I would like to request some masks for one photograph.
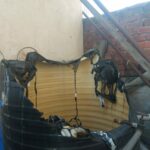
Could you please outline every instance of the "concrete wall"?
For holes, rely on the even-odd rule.
[[[117,11],[112,13],[116,19],[120,24],[131,36],[138,44],[142,49],[142,53],[150,60],[150,3],[146,3],[142,4],[136,5],[132,7]],[[95,27],[87,20],[84,20],[84,49],[85,51],[91,48],[95,45],[95,43],[100,41],[102,39],[100,35],[97,31]],[[117,62],[118,66],[119,64],[119,69],[121,72],[121,74],[126,74],[127,71],[130,74],[134,74],[130,68],[126,68],[123,61],[120,57],[121,56],[117,55],[116,50],[115,52],[110,46],[106,57],[112,59]],[[131,59],[132,59],[129,54],[125,51],[122,51],[123,55],[128,58]],[[141,69],[139,66],[138,64],[139,69]]]
[[[4,54],[7,59],[16,59],[17,54],[20,49],[27,46],[31,46],[37,49],[39,53],[50,59],[61,60],[69,60],[74,59],[81,56],[83,49],[82,14],[80,0],[0,0],[0,49]],[[23,53],[20,54],[23,55]]]

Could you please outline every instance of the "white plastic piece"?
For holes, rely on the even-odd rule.
[[[106,132],[100,131],[100,134],[103,138],[104,136],[110,145],[111,146],[111,150],[116,150],[116,146],[115,143],[114,143],[112,138],[110,138]]]
[[[100,106],[103,107],[105,106],[104,97],[101,96],[101,95],[97,98],[99,98]]]
[[[150,120],[150,114],[145,114],[147,115],[137,115],[137,117],[140,121],[140,119],[147,121]]]
[[[64,126],[62,130],[61,131],[61,135],[67,137],[72,137],[77,138],[78,137],[78,133],[82,133],[86,134],[86,130],[80,127],[76,128],[72,128],[69,126]]]

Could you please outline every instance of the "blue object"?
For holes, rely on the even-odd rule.
[[[4,103],[1,99],[0,102],[0,109],[3,107]]]
[[[2,129],[0,127],[0,150],[4,150],[4,148],[2,136]]]
[[[1,120],[0,120],[0,150],[4,150],[4,145],[3,145],[3,138],[2,138],[2,128],[1,128]],[[0,100],[0,113],[1,113],[1,110],[3,106],[3,101],[2,100]],[[0,114],[1,115],[1,114]],[[0,117],[1,118],[1,117]]]

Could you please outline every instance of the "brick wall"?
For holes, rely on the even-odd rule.
[[[146,57],[150,60],[150,3],[144,3],[139,5],[138,5],[114,12],[112,13],[116,19],[124,29],[128,31],[128,32],[131,36],[138,44],[142,49],[142,51]],[[84,49],[85,51],[89,49],[94,47],[94,45],[102,39],[100,35],[95,28],[88,20],[84,19],[83,23],[84,29]],[[127,69],[124,63],[122,60],[113,49],[109,46],[109,49],[106,58],[108,58],[112,59],[117,62],[118,65],[121,72],[121,74],[126,74],[124,73],[128,71],[127,70],[131,72],[131,69],[129,68]],[[132,59],[131,58],[127,52],[123,51],[122,52],[126,58]],[[137,65],[139,68],[140,70],[140,67],[141,66]],[[139,64],[141,63],[139,62],[138,62]],[[133,73],[134,72],[130,73],[133,74]]]

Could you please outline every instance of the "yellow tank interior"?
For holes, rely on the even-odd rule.
[[[43,113],[43,117],[48,118],[49,115],[59,115],[63,117],[68,121],[73,117],[74,117],[76,113],[74,95],[74,72],[71,65],[51,65],[44,63],[40,63],[36,65],[37,71],[36,76],[30,83],[28,87],[29,94],[29,98],[33,103],[36,108]],[[125,98],[124,94],[117,92],[117,103],[115,104],[110,103],[108,100],[105,100],[106,107],[104,108],[101,107],[98,99],[95,94],[94,88],[95,88],[93,75],[91,73],[92,66],[88,60],[81,62],[77,71],[77,83],[78,99],[78,103],[79,117],[82,122],[83,127],[88,128],[92,130],[110,130],[113,128],[118,126],[118,124],[114,123],[114,119],[121,120],[127,120],[128,116],[128,105]],[[37,99],[36,94],[35,89],[37,89]]]

